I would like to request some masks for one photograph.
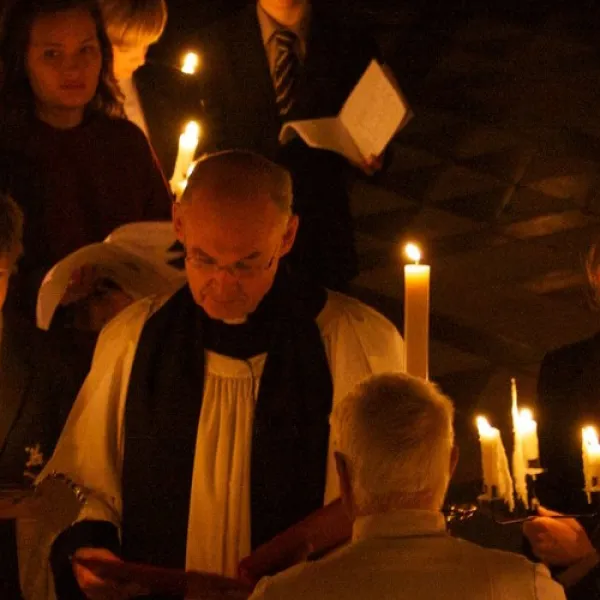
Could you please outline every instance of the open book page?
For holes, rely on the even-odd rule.
[[[352,138],[337,116],[312,120],[291,121],[284,124],[280,133],[280,142],[284,144],[291,140],[295,135],[299,135],[309,147],[324,149],[334,151],[346,157],[351,161],[357,163],[362,161],[362,156]]]
[[[37,324],[39,328],[47,330],[56,311],[75,272],[83,266],[94,266],[98,279],[108,279],[112,281],[133,298],[137,299],[153,294],[166,293],[182,285],[185,280],[185,273],[167,263],[173,256],[169,250],[176,240],[170,223],[157,223],[150,222],[131,224],[118,229],[103,242],[88,245],[72,253],[60,261],[46,274],[38,293],[36,312]]]
[[[384,69],[377,61],[373,60],[345,103],[340,113],[340,121],[353,139],[355,144],[363,157],[379,156],[383,151],[394,135],[407,120],[409,109],[401,94]]]

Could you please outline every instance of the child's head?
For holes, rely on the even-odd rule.
[[[165,29],[167,18],[167,8],[165,0],[99,0],[107,33],[113,46],[114,64],[114,72],[117,80],[122,81],[131,78],[135,70],[144,64],[147,50],[149,46],[157,42]]]
[[[100,10],[95,0],[13,0],[5,3],[0,22],[0,106],[6,109],[32,111],[52,125],[52,116],[60,117],[83,118],[85,109],[101,111],[110,114],[120,114],[121,108],[112,70],[112,49],[103,26]]]
[[[15,202],[7,195],[0,193],[0,310],[2,309],[6,296],[8,285],[10,275],[21,252],[22,248],[23,214],[21,210]]]

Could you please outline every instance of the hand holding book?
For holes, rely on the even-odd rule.
[[[308,146],[335,151],[344,156],[352,163],[360,167],[376,158],[380,158],[394,135],[410,120],[412,113],[393,76],[388,69],[373,60],[348,98],[338,115],[334,117],[287,122],[282,127],[279,137],[281,143],[285,144],[296,136],[301,137]]]

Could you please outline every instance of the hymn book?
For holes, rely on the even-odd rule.
[[[344,156],[352,163],[361,164],[372,156],[380,156],[393,137],[412,118],[412,112],[389,72],[376,61],[372,60],[365,72],[351,93],[337,116],[310,120],[291,121],[283,124],[278,140],[284,145],[298,135],[308,146],[336,152]]]
[[[38,293],[36,312],[37,326],[44,330],[48,329],[57,308],[60,304],[75,273],[83,267],[93,266],[97,278],[111,281],[135,300],[154,294],[159,294],[174,290],[182,285],[185,280],[183,270],[170,264],[182,256],[182,251],[176,251],[176,240],[171,221],[157,222],[150,221],[127,224],[116,229],[102,242],[85,246],[72,253],[54,265],[44,278]]]

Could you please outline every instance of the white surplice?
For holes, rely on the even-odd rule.
[[[243,361],[206,352],[206,377],[196,445],[188,527],[186,568],[235,576],[239,561],[250,553],[250,464],[253,414],[266,354]],[[97,345],[91,370],[78,396],[53,456],[42,475],[55,471],[66,474],[75,482],[93,491],[77,519],[104,519],[120,527],[125,403],[131,370],[140,334],[145,322],[165,301],[149,298],[137,302],[117,316],[102,332]],[[404,343],[395,327],[380,314],[355,299],[330,291],[326,305],[317,318],[332,376],[335,403],[351,391],[354,385],[373,373],[404,371]],[[337,478],[330,446],[324,504],[338,497]],[[32,589],[27,598],[43,598],[35,591],[36,585],[29,581],[27,587]],[[22,576],[32,577],[24,560]],[[50,577],[45,573],[41,580],[47,581]]]

